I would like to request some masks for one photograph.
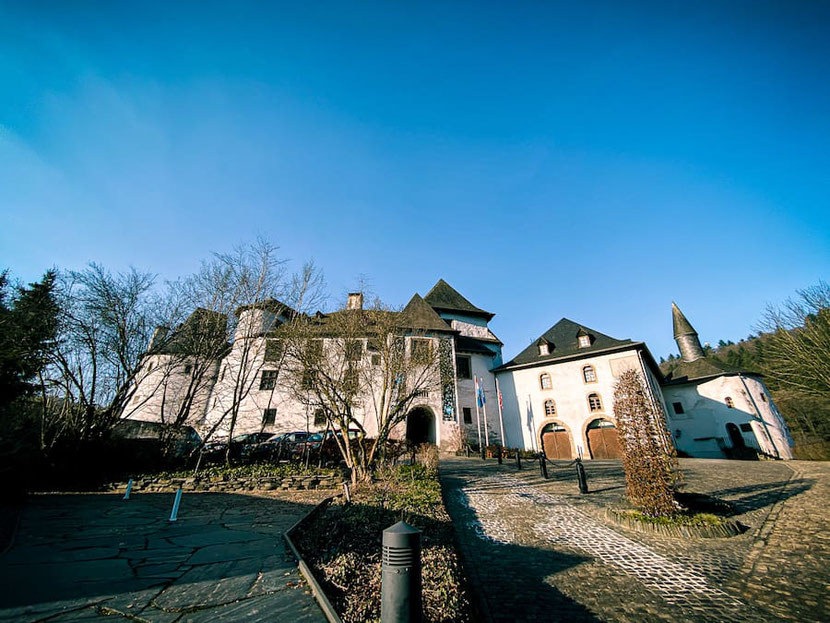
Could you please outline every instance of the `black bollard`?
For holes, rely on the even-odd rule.
[[[579,488],[581,494],[585,494],[588,493],[587,479],[584,467],[580,458],[575,459],[576,466],[576,470]]]
[[[500,466],[503,462],[502,453],[502,447],[501,445],[497,445],[497,453],[498,463]]]
[[[516,457],[517,469],[520,470],[522,469],[520,451],[518,447],[516,449]]]
[[[486,460],[486,446],[482,445],[480,448],[481,452],[480,452],[482,461],[483,460]]]
[[[421,569],[420,548],[421,532],[401,520],[383,531],[382,564],[382,586],[381,623],[421,623],[423,619],[421,585]]]
[[[548,479],[548,475],[546,458],[544,452],[539,451],[540,473],[543,479]]]
[[[466,458],[469,458],[470,456],[470,446],[469,444],[465,444],[465,450]]]

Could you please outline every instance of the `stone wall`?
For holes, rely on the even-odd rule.
[[[335,475],[320,474],[314,475],[265,476],[245,477],[212,476],[184,478],[140,478],[133,481],[132,493],[174,492],[180,487],[185,491],[230,493],[248,491],[294,490],[334,489],[339,488],[343,479]],[[110,485],[110,491],[124,491],[127,485],[126,481]]]

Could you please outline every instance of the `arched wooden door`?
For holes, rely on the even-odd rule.
[[[570,435],[564,427],[557,423],[550,423],[543,428],[541,438],[545,456],[550,460],[572,460],[573,454]]]
[[[596,419],[589,424],[587,431],[587,436],[589,452],[592,459],[620,459],[622,455],[616,428],[612,422],[602,419]]]

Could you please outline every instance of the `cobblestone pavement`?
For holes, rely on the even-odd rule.
[[[749,528],[743,535],[727,539],[682,539],[630,531],[618,525],[609,526],[604,516],[606,506],[623,504],[624,479],[618,462],[585,463],[592,494],[579,495],[571,466],[551,466],[549,480],[541,480],[534,464],[519,473],[513,465],[453,458],[442,460],[441,471],[448,507],[455,523],[466,566],[483,609],[492,620],[587,620],[632,621],[683,620],[691,621],[830,620],[826,598],[830,576],[826,563],[830,549],[824,506],[830,501],[830,464],[681,460],[689,489],[732,501],[738,511],[735,518]]]
[[[304,501],[288,501],[248,495],[184,494],[177,522],[168,521],[173,499],[171,494],[141,494],[126,502],[116,495],[50,495],[33,497],[27,502],[12,548],[0,558],[0,621],[103,621],[148,621],[166,623],[292,620],[296,623],[326,620],[297,572],[295,562],[286,550],[281,534],[317,501],[313,493]]]

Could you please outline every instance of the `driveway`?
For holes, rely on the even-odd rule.
[[[825,509],[830,500],[830,464],[803,462],[751,462],[681,459],[688,490],[708,493],[733,502],[739,511],[735,518],[749,527],[745,533],[728,539],[684,539],[630,531],[605,521],[604,508],[623,502],[624,479],[619,462],[585,462],[591,493],[579,495],[573,467],[561,462],[550,469],[550,480],[540,478],[537,464],[527,464],[521,472],[512,464],[450,457],[441,461],[440,472],[448,509],[456,527],[465,565],[482,609],[491,621],[830,621],[830,608],[825,596],[830,582],[830,522]]]

